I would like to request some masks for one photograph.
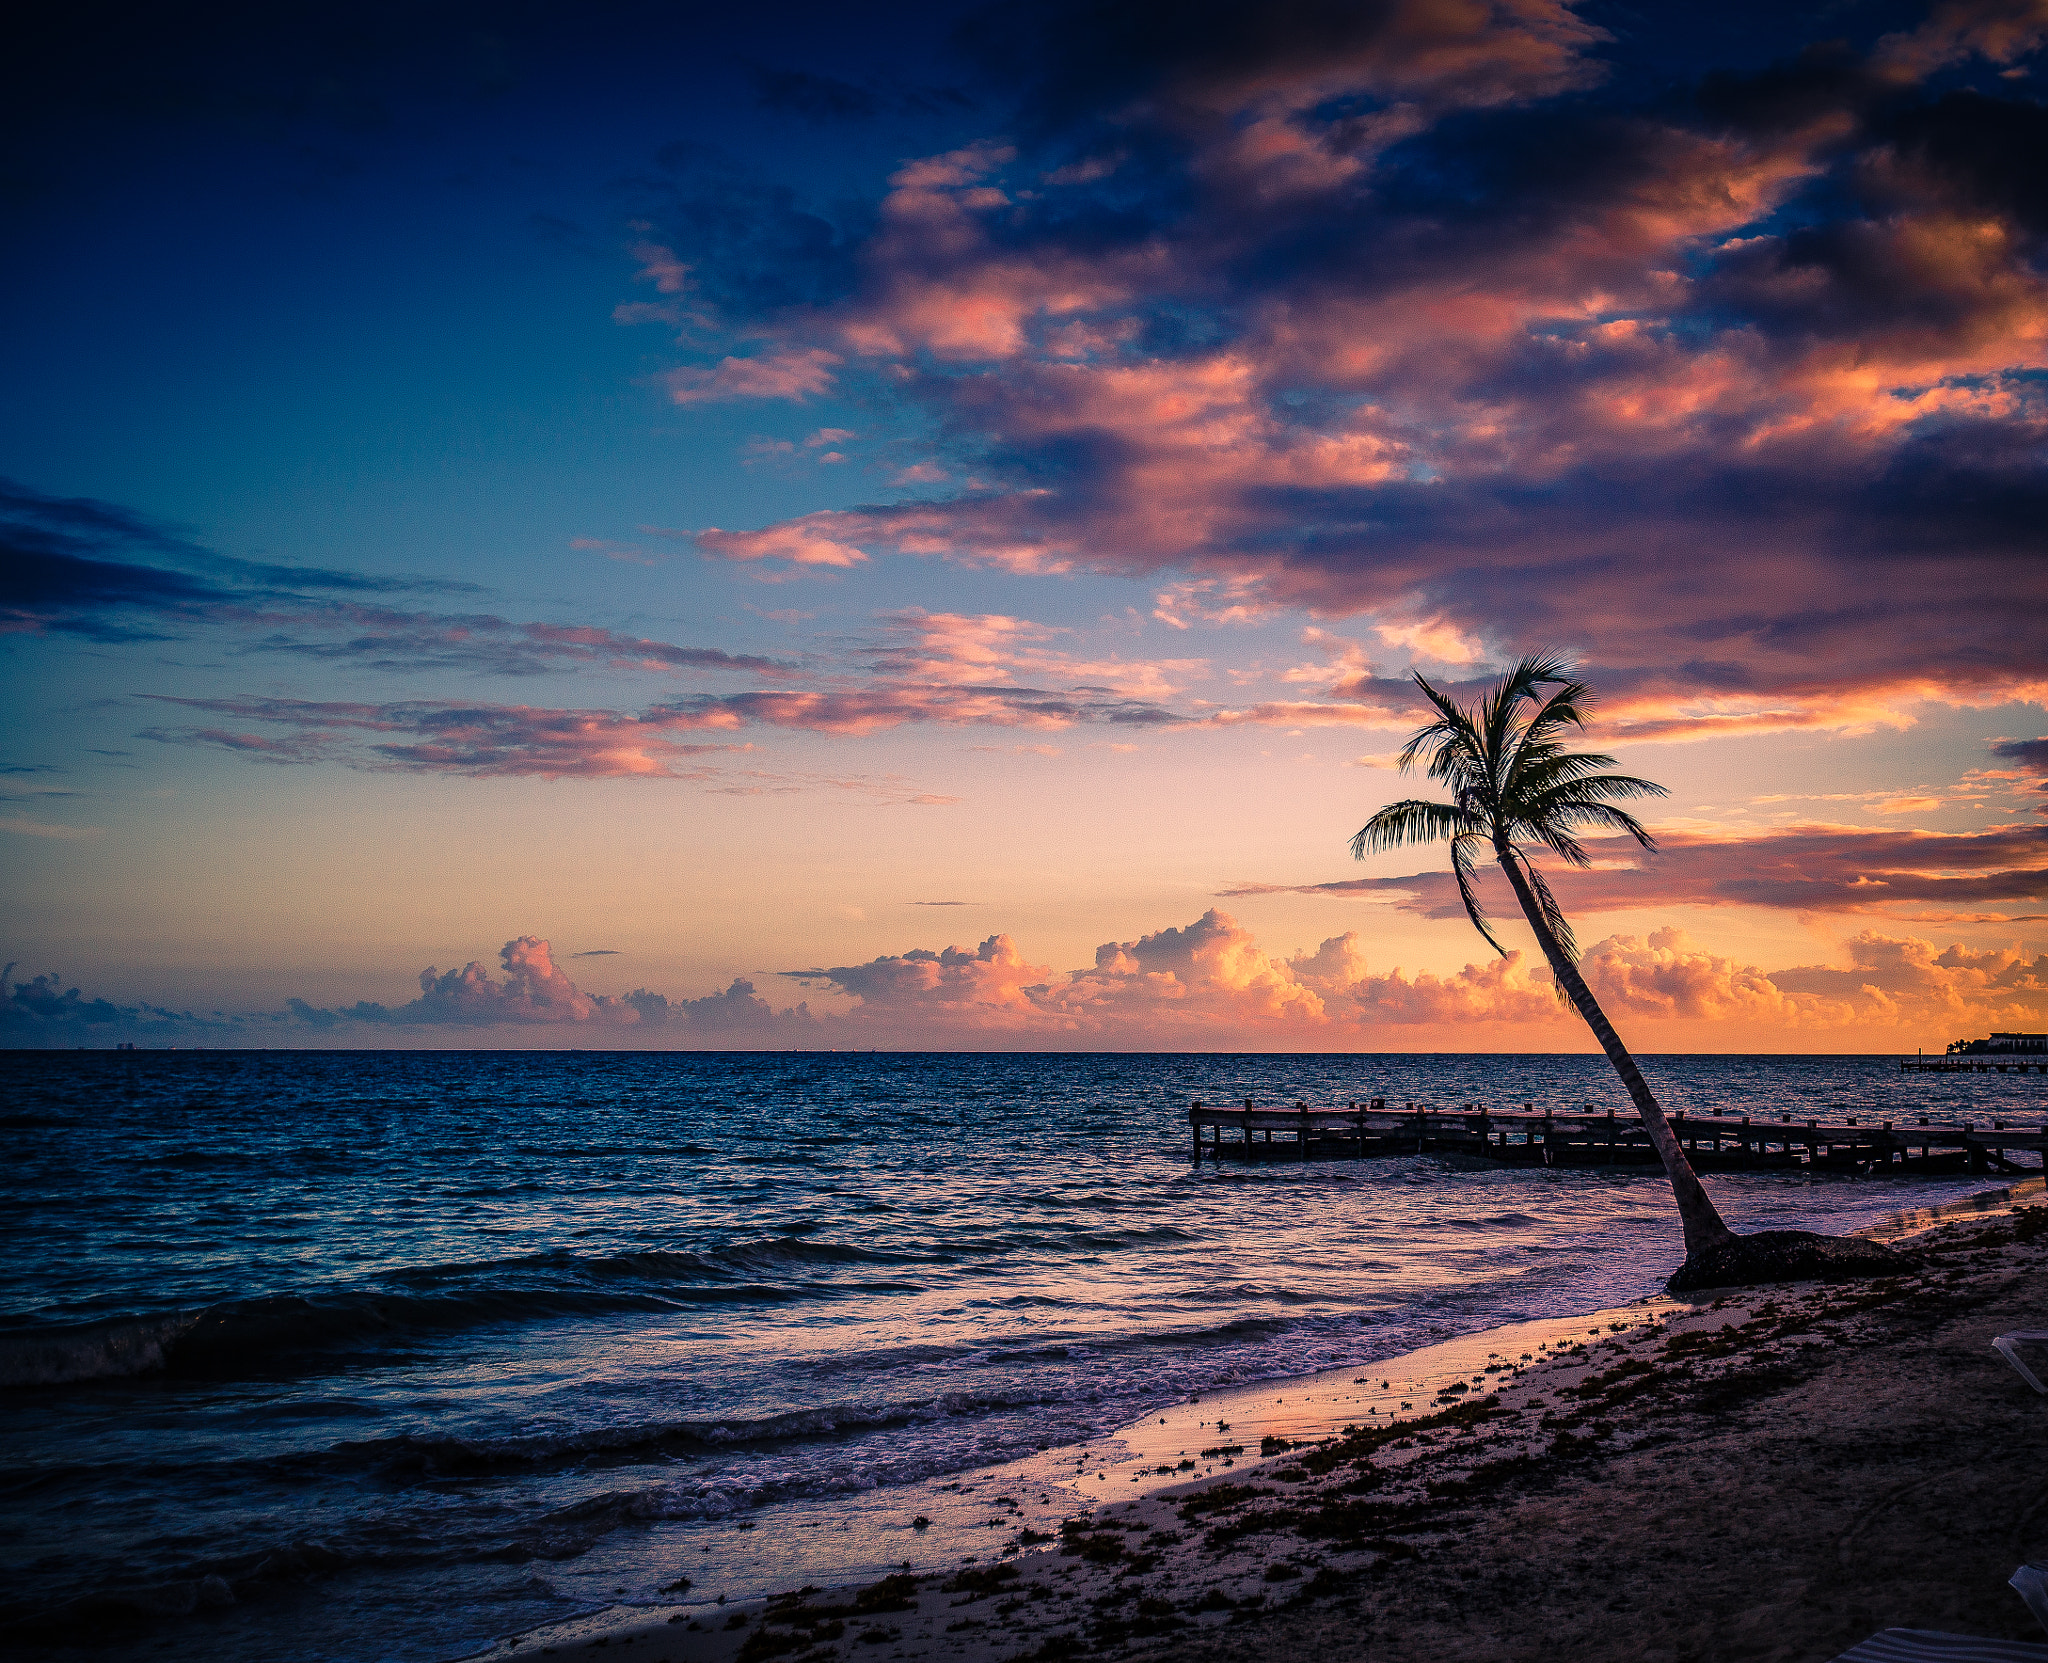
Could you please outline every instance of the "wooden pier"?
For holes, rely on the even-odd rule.
[[[1350,1103],[1340,1109],[1312,1109],[1302,1102],[1262,1107],[1248,1098],[1240,1108],[1193,1103],[1189,1111],[1194,1160],[1257,1162],[1371,1158],[1433,1153],[1499,1164],[1543,1166],[1657,1165],[1659,1160],[1637,1113],[1536,1111],[1532,1103],[1504,1112],[1473,1103],[1449,1110],[1411,1103],[1393,1109],[1382,1099]],[[2044,1161],[2044,1133],[2040,1127],[2009,1128],[2002,1122],[1934,1123],[1927,1116],[1893,1120],[1796,1121],[1673,1114],[1670,1125],[1693,1165],[1702,1170],[1810,1169],[1843,1172],[1916,1174],[2037,1172],[2043,1168],[2010,1158],[2027,1151]]]

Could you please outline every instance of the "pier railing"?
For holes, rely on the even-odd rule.
[[[1219,1106],[1196,1100],[1189,1110],[1193,1159],[1252,1161],[1371,1158],[1431,1152],[1464,1155],[1497,1163],[1552,1166],[1655,1164],[1658,1158],[1638,1113],[1537,1111],[1532,1103],[1504,1111],[1473,1103],[1449,1110],[1409,1102],[1397,1108],[1377,1097],[1336,1108],[1313,1109],[1304,1104]],[[1695,1166],[1712,1170],[1801,1166],[1921,1172],[2033,1172],[2041,1167],[2010,1158],[2027,1151],[2045,1160],[2043,1130],[1988,1122],[1940,1123],[1928,1117],[1832,1121],[1678,1115],[1669,1117],[1673,1132]]]

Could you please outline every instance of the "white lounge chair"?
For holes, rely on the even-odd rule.
[[[2048,1663],[2048,1645],[1900,1628],[1886,1630],[1839,1655],[1832,1663]],[[2048,1561],[2031,1561],[2019,1567],[2008,1581],[2043,1627],[2048,1629]],[[2005,1339],[2024,1339],[2036,1336],[2016,1335]]]
[[[1994,1339],[1993,1346],[2037,1393],[2048,1395],[2048,1387],[2020,1357],[2017,1350],[2021,1344],[2048,1343],[2048,1330],[2038,1331],[2023,1331],[1999,1336]]]
[[[2048,1632],[2048,1560],[2037,1560],[2021,1565],[2009,1580],[2009,1585],[2015,1589],[2044,1630]]]
[[[1832,1663],[2048,1663],[2048,1645],[1920,1630],[1899,1628],[1883,1631],[1838,1656]]]

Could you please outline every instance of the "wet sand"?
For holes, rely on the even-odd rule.
[[[1907,1242],[1921,1268],[1895,1281],[1824,1288],[1806,1284],[1689,1304],[1663,1302],[1578,1321],[1572,1344],[1522,1344],[1503,1329],[1466,1339],[1455,1360],[1418,1353],[1366,1376],[1282,1382],[1166,1412],[1110,1450],[1049,1453],[1045,1490],[996,1496],[953,1480],[948,1545],[973,1513],[983,1546],[949,1564],[752,1601],[608,1611],[501,1642],[482,1657],[624,1655],[667,1663],[925,1659],[937,1663],[1135,1656],[1201,1663],[1303,1656],[1339,1663],[1539,1659],[1818,1663],[1889,1625],[2046,1640],[2005,1580],[2022,1560],[2048,1555],[2048,1405],[1990,1347],[1996,1333],[2048,1327],[2048,1207],[1944,1223]],[[1358,1430],[1299,1444],[1287,1428],[1324,1430],[1339,1412]],[[1054,1480],[1081,1502],[1054,1524]]]

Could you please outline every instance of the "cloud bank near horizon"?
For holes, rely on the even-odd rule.
[[[1285,958],[1269,952],[1231,915],[1212,909],[1191,923],[1100,946],[1091,965],[1062,974],[1030,960],[1007,933],[967,946],[912,950],[859,964],[781,972],[787,979],[852,1001],[844,1010],[814,1012],[807,1000],[779,1007],[744,976],[702,997],[675,998],[640,987],[622,995],[588,994],[564,972],[547,940],[522,935],[501,948],[497,975],[481,963],[420,972],[418,997],[396,1006],[370,1001],[329,1009],[293,997],[279,1012],[204,1015],[88,998],[48,973],[20,983],[0,973],[0,1043],[27,1047],[137,1042],[228,1046],[423,1043],[559,1044],[565,1035],[639,1048],[1155,1049],[1159,1050],[1405,1048],[1424,1037],[1467,1036],[1498,1048],[1578,1048],[1584,1027],[1557,1001],[1548,971],[1518,952],[1443,975],[1372,966],[1364,936],[1352,930]],[[1666,926],[1645,936],[1611,935],[1588,948],[1581,968],[1609,1014],[1638,1033],[1670,1024],[1726,1029],[1740,1050],[1791,1031],[1826,1046],[1847,1038],[1917,1044],[2048,1021],[2048,956],[2013,948],[1980,950],[1863,930],[1842,945],[1835,961],[1768,971],[1704,950],[1681,929]]]

